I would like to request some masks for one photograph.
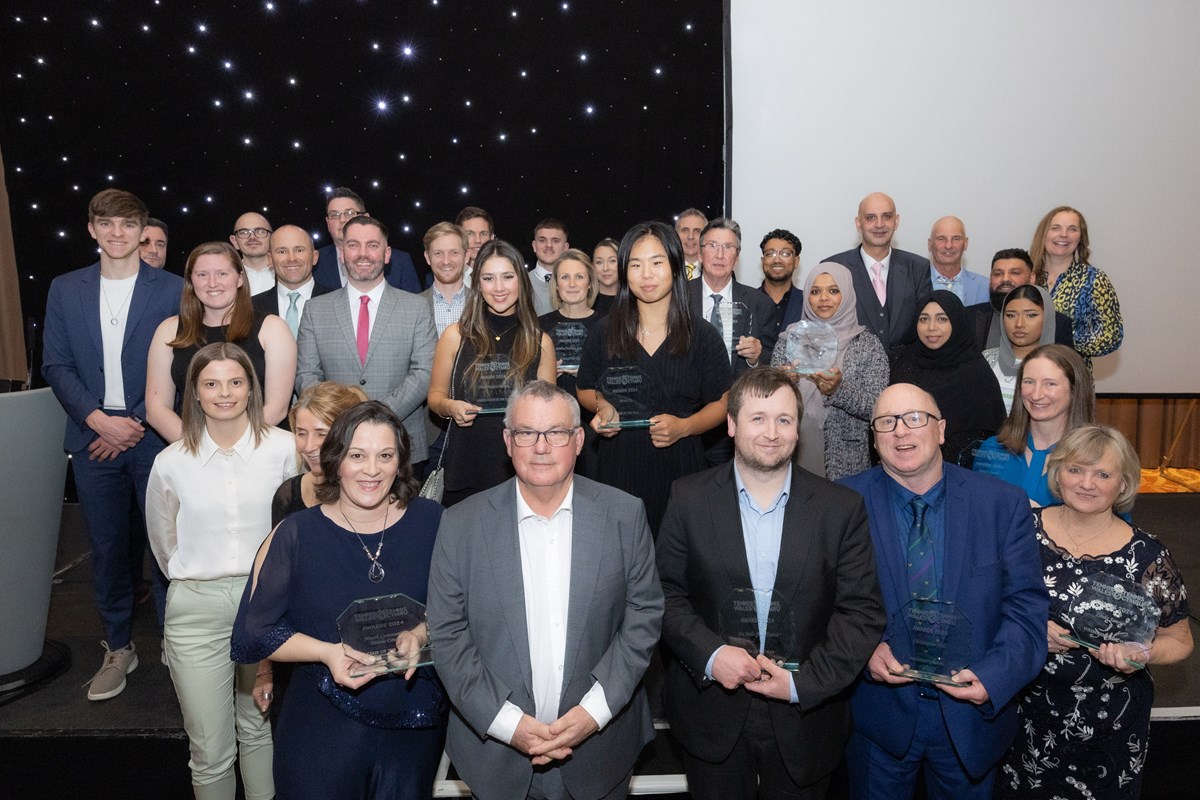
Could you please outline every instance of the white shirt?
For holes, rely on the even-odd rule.
[[[360,298],[365,295],[371,299],[368,305],[369,320],[368,339],[373,331],[374,325],[379,312],[379,305],[384,289],[385,282],[381,277],[379,283],[367,292],[362,292],[349,283],[345,284],[347,295],[349,301],[352,329],[357,333],[358,320],[361,307]]]
[[[727,355],[732,361],[733,338],[734,326],[733,295],[732,290],[734,282],[732,276],[721,291],[714,291],[708,284],[702,273],[701,278],[702,310],[703,317],[706,322],[710,320],[714,304],[712,295],[716,294],[722,297],[719,309],[722,325],[720,333]]]
[[[535,513],[522,496],[519,485],[514,481],[527,629],[536,720],[549,724],[558,719],[563,684],[570,589],[573,512],[573,484],[569,489],[560,507],[548,518]],[[488,729],[488,735],[505,743],[510,742],[524,711],[507,700]],[[597,681],[579,702],[603,730],[611,718],[603,687]]]
[[[104,408],[110,410],[126,410],[121,357],[129,313],[138,273],[134,272],[130,277],[121,279],[109,279],[102,276],[100,282],[101,289],[99,301],[105,383]]]
[[[277,486],[297,473],[294,437],[289,433],[273,426],[267,430],[256,448],[250,428],[230,450],[222,451],[205,430],[196,455],[185,451],[181,440],[170,445],[156,457],[149,480],[146,499],[146,525],[151,548],[162,571],[172,580],[206,580],[250,575],[256,551],[271,530],[271,502]]]
[[[275,274],[273,269],[269,266],[259,270],[244,264],[244,270],[251,295],[258,294],[271,289],[275,284]]]
[[[294,289],[290,289],[278,281],[275,283],[278,306],[278,314],[280,318],[286,319],[286,314],[291,302],[288,295],[294,291],[299,293],[296,303],[298,317],[302,316],[304,307],[311,298],[315,285],[315,280],[310,278],[306,283]]]

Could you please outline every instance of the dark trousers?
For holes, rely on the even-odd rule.
[[[820,800],[826,796],[830,782],[829,774],[810,786],[801,786],[791,778],[779,749],[769,713],[770,700],[753,695],[744,727],[732,752],[722,763],[712,763],[700,760],[684,751],[683,759],[691,797],[696,800]]]
[[[104,626],[106,640],[110,649],[121,649],[130,643],[133,608],[133,581],[130,559],[133,536],[131,532],[131,504],[135,502],[144,511],[148,479],[155,458],[164,446],[157,436],[149,432],[138,444],[109,461],[90,461],[86,450],[73,454],[71,459],[78,496],[92,551],[95,601]],[[158,606],[159,580],[152,580]]]

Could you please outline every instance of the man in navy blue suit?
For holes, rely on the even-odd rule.
[[[126,677],[139,663],[130,634],[134,600],[129,554],[131,543],[130,507],[134,497],[144,510],[147,481],[155,458],[166,444],[144,422],[147,355],[153,334],[162,320],[179,313],[183,282],[178,276],[139,261],[139,244],[148,213],[146,206],[131,193],[109,188],[96,195],[89,204],[88,232],[100,247],[100,262],[55,278],[51,285],[47,302],[42,373],[69,416],[63,447],[71,457],[80,504],[92,548],[95,598],[105,629],[105,659],[89,685],[88,699],[101,700],[119,695],[126,686]]]
[[[342,232],[346,222],[359,215],[369,215],[362,197],[348,187],[336,187],[329,195],[326,202],[325,224],[333,242],[318,249],[318,258],[313,275],[317,283],[332,290],[346,285],[347,279],[341,250],[343,238]],[[414,293],[420,293],[423,289],[414,264],[410,256],[402,250],[391,249],[392,256],[384,266],[384,278],[387,283],[397,288]]]
[[[922,256],[890,247],[900,220],[894,201],[886,194],[877,192],[869,195],[860,202],[855,224],[861,236],[861,247],[831,256],[825,260],[842,264],[850,269],[856,289],[858,321],[879,337],[885,348],[915,340],[915,322],[920,310],[916,308],[917,302],[932,291],[929,261]],[[792,300],[780,328],[799,320],[804,298],[793,292]]]
[[[1020,488],[943,462],[940,449],[946,425],[932,396],[910,383],[887,387],[874,406],[872,425],[881,465],[839,482],[861,493],[866,502],[879,579],[890,625],[851,695],[854,729],[846,752],[853,800],[911,798],[923,767],[930,800],[991,798],[996,765],[1017,734],[1016,696],[1043,668],[1047,651],[1048,601],[1028,497]],[[970,625],[966,666],[952,674],[956,684],[918,682],[903,676],[902,621],[895,615],[918,597],[950,602]]]

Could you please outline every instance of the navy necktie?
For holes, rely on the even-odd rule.
[[[933,537],[925,521],[928,504],[920,497],[916,496],[908,504],[912,514],[912,524],[909,531],[907,554],[907,570],[910,595],[914,598],[922,598],[937,599],[938,590],[936,581]]]

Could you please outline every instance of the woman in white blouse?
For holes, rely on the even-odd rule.
[[[238,756],[247,800],[273,798],[271,730],[265,712],[271,692],[269,662],[241,666],[230,660],[230,640],[234,619],[257,549],[271,531],[271,499],[277,486],[296,472],[293,436],[264,422],[262,390],[247,353],[235,344],[213,343],[200,349],[190,363],[182,396],[182,438],[163,450],[155,460],[147,493],[147,528],[154,555],[169,580],[163,645],[189,737],[193,789],[198,800],[233,800],[237,786],[233,765]]]

